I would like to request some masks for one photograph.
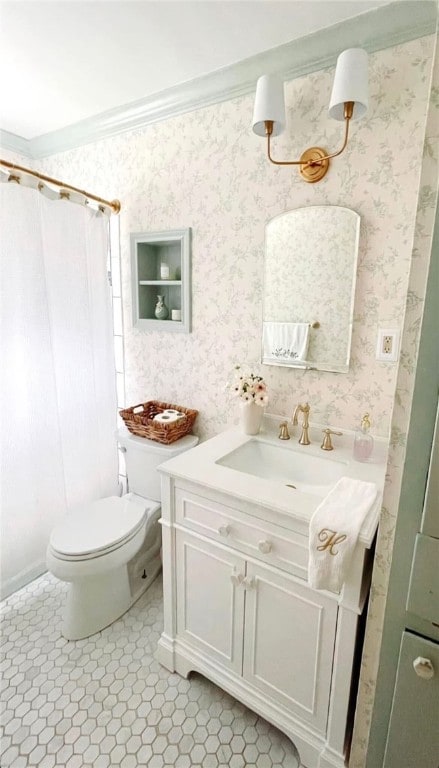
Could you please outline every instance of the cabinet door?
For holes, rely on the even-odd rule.
[[[238,585],[241,578],[245,577],[245,560],[227,549],[181,531],[176,531],[176,552],[177,564],[176,579],[177,601],[177,633],[180,638],[223,666],[241,675],[242,667],[242,645],[244,606],[244,589]]]
[[[273,700],[285,706],[316,729],[324,733],[326,729],[336,627],[337,604],[329,598],[302,585],[289,576],[276,573],[260,565],[247,563],[244,659],[244,677]]]
[[[395,689],[383,768],[438,768],[439,762],[439,644],[405,631],[402,640]]]

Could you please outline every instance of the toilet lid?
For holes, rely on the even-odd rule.
[[[143,524],[148,507],[147,502],[136,497],[128,496],[121,497],[111,496],[92,503],[71,512],[64,521],[53,529],[50,539],[50,544],[55,551],[68,556],[91,554],[121,544],[137,530]]]

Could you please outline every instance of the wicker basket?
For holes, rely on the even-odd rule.
[[[172,443],[190,433],[196,418],[198,411],[181,407],[182,406],[156,401],[148,401],[148,402],[124,409],[119,412],[129,431],[134,435],[166,444]],[[154,421],[154,416],[168,409],[172,409],[184,414],[182,418],[168,424],[161,422]]]

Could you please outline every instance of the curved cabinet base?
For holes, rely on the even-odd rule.
[[[300,756],[301,768],[345,768],[344,756],[338,753],[328,745],[326,739],[315,734],[304,724],[292,716],[290,712],[270,701],[242,678],[238,678],[179,641],[163,634],[159,640],[156,659],[171,672],[176,672],[186,679],[191,672],[199,672],[287,735],[297,749]]]

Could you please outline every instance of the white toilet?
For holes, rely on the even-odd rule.
[[[118,441],[126,453],[126,465],[129,493],[121,497],[111,496],[73,510],[52,532],[47,550],[46,561],[48,570],[59,579],[70,583],[64,615],[62,634],[69,640],[85,638],[99,631],[113,622],[128,610],[155,578],[161,568],[160,551],[161,542],[160,515],[160,478],[157,467],[168,459],[198,444],[198,436],[188,435],[169,445],[134,436],[123,427],[117,434]]]

